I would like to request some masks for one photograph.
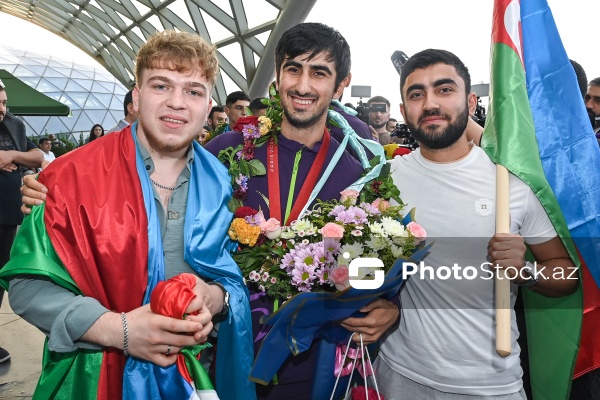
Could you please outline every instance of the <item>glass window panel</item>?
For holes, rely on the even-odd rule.
[[[121,97],[125,95],[128,91],[125,87],[119,84],[116,84],[115,87],[114,94],[121,96]]]
[[[75,103],[75,101],[70,98],[68,94],[64,93],[63,93],[60,99],[58,100],[62,103],[68,106],[69,106],[72,111],[75,109],[79,109],[82,107]]]
[[[73,69],[71,73],[71,78],[88,78],[87,76],[78,71],[74,69]]]
[[[111,100],[111,101],[109,109],[114,110],[122,110],[123,108],[123,98],[119,99],[117,96],[113,96]]]
[[[68,129],[60,118],[54,117],[50,117],[50,118],[45,128],[46,129],[49,135],[51,133],[56,134],[70,132],[70,129]]]
[[[93,81],[90,79],[71,79],[75,82],[87,90],[90,91],[92,87]]]
[[[13,72],[16,67],[16,65],[14,64],[7,64],[3,63],[3,60],[0,60],[0,69],[3,69],[7,71],[12,74],[14,74],[14,72]]]
[[[105,109],[105,106],[93,96],[90,94],[88,97],[84,107],[84,111],[85,110],[95,109],[93,110],[101,109]]]
[[[214,18],[200,8],[200,10],[203,20],[210,35],[210,39],[213,44],[219,41],[223,40],[232,36],[232,33]]]
[[[66,92],[85,91],[86,89],[73,80],[72,79],[68,81],[68,82],[65,89]]]
[[[115,125],[112,121],[112,117],[111,115],[109,120],[105,125],[105,117],[108,111],[104,110],[85,110],[83,111],[87,114],[91,121],[94,121],[94,123],[100,123],[106,131]],[[109,126],[106,125],[111,125]],[[90,128],[91,130],[91,125]]]
[[[28,116],[27,119],[28,124],[34,131],[36,135],[40,135],[44,133],[44,128],[49,118],[48,116]],[[28,132],[29,135],[32,132]]]
[[[85,92],[69,92],[68,94],[71,99],[77,104],[78,108],[83,108],[88,96],[89,96],[89,93]]]
[[[62,91],[63,90],[64,90],[69,80],[68,78],[64,77],[50,77],[46,74],[44,74],[44,78],[47,80]]]
[[[94,70],[90,68],[91,69],[85,68],[78,68],[78,72],[79,72],[85,76],[90,79],[94,79],[95,73],[94,75]]]
[[[60,67],[53,67],[54,70],[62,74],[63,76],[70,77],[73,71],[73,69],[72,68]]]
[[[33,71],[36,75],[40,76],[44,75],[44,71],[46,70],[46,66],[42,65],[28,65],[27,68],[28,70]]]
[[[42,63],[35,59],[33,58],[25,57],[21,60],[20,64],[22,65],[31,66],[44,66],[47,64],[43,63]]]
[[[117,111],[109,110],[110,115],[111,114],[115,121],[117,121],[114,125],[118,124],[116,123],[125,117],[122,112],[122,110],[119,114]]]
[[[135,27],[132,27],[131,31],[136,33],[139,38],[144,39],[145,39],[145,37],[141,30],[138,26],[133,26]],[[135,3],[135,2],[136,1],[132,2]]]
[[[53,85],[45,79],[41,79],[39,83],[35,88],[42,93],[53,92],[59,91],[60,89]]]
[[[19,79],[25,83],[29,86],[33,88],[36,88],[36,86],[39,82],[41,78],[39,77],[20,77]]]
[[[62,97],[63,93],[62,91],[58,92],[44,92],[45,95],[55,100],[60,101],[61,97]]]
[[[49,66],[62,68],[66,67],[70,68],[72,67],[72,63],[56,59],[51,59],[48,63]]]
[[[100,93],[92,91],[92,96],[93,96],[97,99],[99,103],[103,105],[103,108],[107,109],[109,104],[110,106],[113,95],[106,93]]]
[[[111,93],[110,91],[98,82],[96,81],[94,81],[92,87],[91,92],[96,93],[94,94],[103,93]]]
[[[101,85],[106,88],[106,89],[109,93],[113,93],[115,89],[115,83],[113,82],[98,82],[97,80],[97,83]]]
[[[55,70],[57,69],[55,68],[48,67],[45,71],[43,75],[43,76],[47,78],[50,77],[65,78],[65,74]]]
[[[240,43],[233,43],[233,44],[222,47],[218,49],[222,56],[229,61],[232,65],[241,75],[245,77],[245,72]]]
[[[83,112],[81,112],[79,117],[77,121],[73,127],[71,131],[76,132],[74,131],[79,131],[88,132],[88,135],[85,137],[89,136],[89,132],[94,124],[96,124]]]
[[[67,128],[69,132],[73,131],[73,127],[75,124],[81,113],[81,110],[75,110],[74,112],[72,108],[72,116],[70,117],[58,117],[63,123]]]
[[[15,70],[13,74],[19,78],[24,77],[39,77],[40,74],[34,72],[20,65],[15,69]]]

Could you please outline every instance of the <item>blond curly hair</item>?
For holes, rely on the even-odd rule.
[[[155,69],[162,68],[180,72],[201,71],[206,79],[214,86],[216,77],[218,72],[218,62],[214,46],[206,41],[199,35],[186,32],[179,32],[172,30],[165,30],[154,35],[140,48],[136,58],[135,73],[136,82],[141,83],[142,72],[146,69]]]

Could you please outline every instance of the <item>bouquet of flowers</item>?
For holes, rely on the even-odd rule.
[[[360,193],[355,190],[344,190],[339,201],[317,201],[314,207],[288,226],[282,226],[274,217],[266,221],[261,211],[242,206],[237,209],[229,231],[230,237],[240,243],[239,251],[233,255],[241,269],[247,284],[275,299],[285,300],[300,292],[345,290],[349,285],[348,265],[356,258],[377,258],[383,262],[385,273],[389,270],[396,260],[402,256],[408,257],[413,253],[416,245],[426,238],[426,233],[417,223],[411,222],[405,226],[402,222],[402,205],[392,206],[386,198],[397,197],[397,188],[385,179],[385,175],[372,182]],[[360,280],[372,275],[374,271],[367,268],[361,268]]]

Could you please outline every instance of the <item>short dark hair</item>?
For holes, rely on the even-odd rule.
[[[126,93],[123,101],[124,111],[124,116],[127,117],[129,113],[128,112],[128,105],[133,103],[132,95],[133,89],[131,89]]]
[[[39,139],[38,144],[39,146],[40,144],[40,146],[46,142],[51,142],[51,140],[47,137],[43,137]]]
[[[389,100],[388,100],[382,96],[374,96],[367,101],[368,106],[369,105],[373,103],[385,103],[389,109],[391,106]]]
[[[388,119],[388,123],[389,121],[396,122],[397,122],[397,119],[391,117]]]
[[[249,108],[253,115],[259,110],[268,108],[267,104],[263,104],[262,100],[266,100],[266,98],[260,98],[260,97],[252,100],[249,105]]]
[[[455,55],[449,51],[438,49],[427,49],[412,55],[401,69],[400,86],[402,99],[404,100],[403,88],[407,77],[408,76],[417,69],[423,69],[436,64],[441,63],[452,66],[455,68],[458,74],[463,80],[465,84],[465,88],[467,96],[471,91],[471,80],[469,72],[467,68],[461,60]]]
[[[284,32],[276,47],[275,59],[276,63],[276,76],[279,77],[280,69],[285,59],[292,59],[300,55],[309,53],[309,60],[322,53],[328,54],[327,61],[334,62],[336,70],[336,75],[335,88],[338,88],[342,80],[346,78],[350,73],[351,61],[350,47],[344,37],[335,29],[321,23],[301,23],[296,25]]]
[[[219,106],[213,106],[210,111],[208,117],[210,119],[212,119],[215,112],[225,112],[223,107]]]
[[[245,92],[241,91],[236,91],[229,94],[228,95],[226,99],[226,107],[230,107],[235,103],[240,100],[244,100],[248,101],[252,100],[250,98]]]
[[[589,85],[596,86],[600,86],[600,77],[598,77],[593,79],[589,82],[588,87]]]

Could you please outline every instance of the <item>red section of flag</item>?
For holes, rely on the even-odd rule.
[[[579,351],[575,367],[574,379],[586,373],[595,369],[600,368],[600,346],[598,346],[598,332],[600,332],[600,290],[596,284],[588,268],[580,256],[581,261],[580,278],[583,279],[583,308],[583,312],[582,333]]]
[[[503,43],[510,47],[518,54],[522,62],[523,59],[521,49],[523,48],[522,43],[522,31],[519,11],[520,9],[519,0],[497,0],[495,4],[493,19],[492,38],[492,43]],[[512,38],[506,23],[513,21],[518,27],[518,37],[515,36],[517,32],[514,32]],[[518,19],[518,21],[513,20]]]

